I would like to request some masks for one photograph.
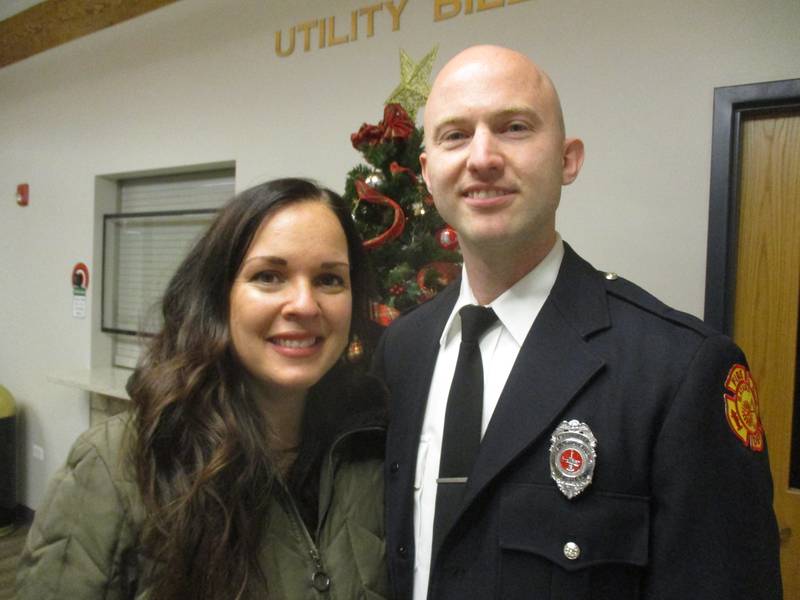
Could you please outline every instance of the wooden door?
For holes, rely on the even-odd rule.
[[[740,128],[739,210],[733,336],[745,352],[758,387],[762,420],[766,433],[774,484],[774,504],[781,533],[781,560],[785,600],[800,600],[800,442],[800,403],[798,392],[798,321],[800,293],[800,109],[743,116]]]

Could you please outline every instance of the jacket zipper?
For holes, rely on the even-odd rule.
[[[312,587],[319,592],[324,593],[329,591],[331,581],[329,576],[325,570],[322,561],[320,553],[305,524],[290,493],[284,488],[286,499],[290,509],[291,516],[304,538],[306,542],[309,556],[314,565],[310,580]]]
[[[320,593],[325,593],[329,591],[331,583],[330,577],[325,570],[320,553],[306,526],[292,497],[287,488],[283,486],[284,493],[291,512],[292,517],[307,543],[309,556],[314,564],[314,570],[310,579],[312,587]],[[385,428],[378,426],[373,426],[356,429],[340,434],[333,442],[322,467],[328,470],[326,480],[329,484],[326,493],[324,510],[320,510],[317,532],[317,538],[319,538],[324,520],[326,518],[330,503],[330,489],[332,489],[333,475],[333,458],[336,448],[343,440],[351,435],[368,432],[383,432]]]

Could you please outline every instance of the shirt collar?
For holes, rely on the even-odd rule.
[[[561,236],[557,233],[554,246],[542,261],[510,288],[488,305],[496,312],[499,321],[509,332],[518,345],[522,345],[539,311],[531,310],[532,304],[541,308],[555,283],[564,254],[564,246]],[[462,265],[462,275],[459,295],[440,338],[440,346],[444,346],[452,340],[456,333],[460,333],[460,319],[455,318],[461,308],[466,305],[478,304],[470,287],[466,270]]]

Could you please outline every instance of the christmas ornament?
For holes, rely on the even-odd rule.
[[[456,231],[449,226],[445,226],[437,231],[435,234],[436,240],[440,247],[446,250],[455,250],[458,246],[458,240]]]
[[[442,289],[457,278],[460,272],[460,265],[450,262],[437,261],[424,265],[418,272],[416,276],[416,281],[424,297],[423,299],[428,299],[434,296]],[[425,284],[426,283],[435,285],[435,288]]]
[[[347,348],[346,355],[347,360],[351,363],[355,363],[359,362],[362,358],[364,353],[363,345],[358,337],[354,336]]]
[[[400,315],[400,312],[396,309],[385,304],[377,303],[372,303],[370,307],[370,318],[384,327],[389,325],[392,321]]]
[[[413,121],[416,117],[417,109],[424,106],[431,89],[429,81],[438,50],[437,45],[418,63],[414,63],[407,53],[401,49],[400,54],[401,82],[390,95],[385,103],[399,103],[408,113]]]
[[[371,174],[366,177],[364,181],[369,186],[375,188],[382,186],[385,182],[385,179],[381,171],[375,169]]]

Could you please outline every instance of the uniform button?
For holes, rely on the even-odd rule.
[[[618,277],[617,273],[611,272],[606,272],[604,277],[608,280],[612,281],[618,279]]]
[[[576,560],[580,556],[581,552],[580,547],[576,543],[572,542],[568,542],[564,545],[563,552],[566,558],[570,560]]]
[[[407,548],[406,546],[401,544],[397,547],[397,551],[399,555],[403,558],[406,558],[408,553]]]
[[[331,581],[329,576],[325,572],[321,571],[316,571],[312,576],[312,584],[314,588],[318,591],[323,592],[327,591],[330,587]]]
[[[400,466],[398,462],[392,462],[390,466],[390,472],[394,474],[398,472],[400,468]]]

